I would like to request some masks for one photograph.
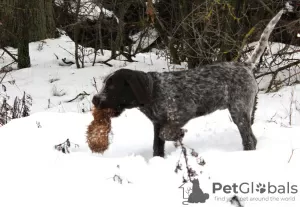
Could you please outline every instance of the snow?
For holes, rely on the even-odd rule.
[[[148,28],[143,31],[137,33],[129,37],[131,38],[131,39],[134,43],[132,47],[132,51],[135,52],[140,48],[140,49],[144,49],[151,45],[152,44],[158,39],[159,35],[155,28]]]
[[[14,97],[23,95],[23,90],[34,98],[30,117],[16,119],[0,127],[0,206],[11,207],[25,206],[38,207],[42,206],[61,207],[66,206],[75,207],[90,206],[183,206],[182,202],[188,200],[183,198],[183,191],[179,188],[182,184],[182,176],[186,174],[181,149],[168,142],[166,146],[166,158],[152,157],[153,127],[150,121],[137,109],[126,110],[120,117],[112,119],[111,145],[103,155],[91,153],[86,142],[86,130],[93,118],[90,111],[92,95],[97,93],[92,81],[94,77],[99,90],[102,85],[101,80],[108,74],[122,67],[138,70],[160,72],[186,69],[186,65],[170,65],[158,51],[139,54],[135,57],[136,62],[130,63],[121,58],[110,62],[113,67],[98,63],[92,67],[93,53],[88,47],[85,52],[90,55],[85,59],[86,68],[76,69],[75,65],[69,66],[61,66],[61,59],[73,60],[74,43],[66,36],[56,39],[50,39],[30,44],[32,67],[11,72],[4,79],[3,83],[7,89],[6,93],[0,90],[0,94],[10,96],[9,102],[12,103]],[[277,185],[297,185],[298,192],[300,183],[299,175],[300,147],[299,133],[300,129],[300,85],[281,88],[278,92],[268,94],[260,93],[258,108],[253,130],[258,140],[257,151],[243,151],[240,136],[237,128],[231,120],[228,110],[220,110],[207,116],[194,119],[186,124],[187,133],[183,141],[186,146],[194,149],[205,162],[204,166],[197,164],[197,159],[189,155],[189,163],[197,173],[201,189],[210,195],[209,199],[204,203],[190,205],[215,207],[232,206],[229,201],[221,201],[224,195],[226,199],[234,196],[234,192],[226,193],[219,191],[213,194],[212,187],[214,182],[226,185],[240,184],[244,182],[250,182]],[[277,193],[261,194],[256,192],[247,194],[237,193],[239,197],[244,199],[246,207],[300,206],[300,194]],[[54,149],[55,145],[62,143],[68,138],[71,142],[70,154],[64,154]],[[90,95],[70,103],[65,103],[84,91]],[[6,55],[0,59],[0,67],[10,63],[11,59]],[[248,201],[252,198],[263,198],[275,198],[279,201]],[[53,96],[53,87],[66,92],[64,96]],[[110,55],[110,51],[104,51],[104,56],[99,55],[96,60],[106,60]],[[179,159],[184,169],[176,174],[174,170]],[[280,201],[287,196],[296,200]],[[114,178],[122,178],[122,185]],[[8,48],[11,52],[16,53],[16,49]],[[9,84],[13,79],[16,84]],[[57,79],[54,83],[49,79]]]

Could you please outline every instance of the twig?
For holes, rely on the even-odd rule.
[[[55,149],[59,151],[62,151],[64,153],[70,153],[69,148],[71,147],[71,143],[74,144],[75,148],[78,147],[79,147],[79,145],[74,143],[70,142],[68,138],[66,141],[60,144],[54,146]]]
[[[182,149],[182,153],[183,153],[186,166],[187,172],[189,172],[188,164],[188,160],[187,156],[186,149],[183,144],[181,139],[179,142]],[[189,173],[188,174],[189,179],[191,182],[191,179]]]
[[[76,64],[72,61],[67,61],[66,58],[62,58],[63,63],[67,64],[68,65]]]
[[[96,63],[106,64],[108,66],[112,67],[114,66],[108,63],[108,62],[115,59],[119,56],[122,55],[126,57],[128,60],[128,56],[127,58],[125,53],[119,53],[121,54],[116,54],[108,59],[104,61],[99,61]]]
[[[97,87],[97,83],[95,77],[93,77],[93,81],[94,81],[93,85],[95,88],[98,94],[99,92]],[[1,83],[1,82],[0,81],[0,83]]]
[[[112,67],[114,66],[108,63],[111,59],[112,61],[112,58],[111,58],[105,61],[98,61],[97,63],[105,64],[106,65],[110,67]]]
[[[273,122],[277,124],[277,122],[273,120],[273,118],[277,115],[277,111],[271,118],[271,119],[266,121],[271,123],[272,122]]]
[[[267,72],[259,75],[255,77],[256,79],[264,76],[272,74],[272,78],[266,91],[266,92],[270,92],[270,90],[271,90],[277,76],[279,72],[290,68],[292,67],[300,64],[300,60],[296,60],[298,61],[293,62],[281,67],[274,71]]]
[[[114,181],[118,181],[121,185],[123,181],[122,179],[119,175],[114,175],[113,178]]]
[[[116,180],[119,184],[123,184],[124,179],[118,174],[116,174],[112,177],[107,178],[107,181],[109,179],[113,179],[113,181],[115,181],[116,183]],[[126,179],[127,183],[131,184],[132,182]],[[117,165],[117,168],[120,169],[120,167],[121,166]]]
[[[54,52],[54,54],[56,58],[56,59],[60,59],[59,58]]]
[[[8,73],[9,72],[6,72],[0,81],[0,85],[4,79]]]
[[[294,154],[294,151],[300,148],[294,148],[296,149],[292,149],[292,152],[288,162],[289,164]]]
[[[300,60],[299,60],[295,62],[294,62],[279,68],[277,70],[268,72],[258,75],[255,77],[256,79],[267,75],[274,74],[289,68],[297,65],[300,64]]]
[[[74,54],[73,54],[66,49],[62,47],[60,45],[58,46],[67,52],[74,57]]]
[[[0,69],[0,73],[5,72],[9,72],[13,70],[11,69],[5,70],[7,67],[15,63],[15,61],[12,62],[4,66]]]
[[[1,59],[4,55],[5,53],[4,50],[0,56]]]
[[[16,62],[18,62],[18,59],[16,57],[15,58],[13,54],[8,51],[5,47],[0,48],[2,49]]]
[[[255,0],[258,2],[269,12],[272,16],[275,16],[274,12],[261,0]]]
[[[190,167],[189,167],[188,163],[187,152],[186,148],[182,142],[182,138],[180,139],[179,140],[179,144],[181,147],[183,156],[184,156],[185,163],[187,171],[189,181],[192,182],[192,177],[196,176],[197,175],[195,171]],[[195,150],[192,150],[192,156],[194,151]]]
[[[243,207],[243,206],[240,201],[237,195],[234,195],[230,200],[230,202],[231,204],[236,206],[237,207]]]
[[[291,93],[290,103],[289,116],[289,123],[290,127],[292,125],[292,121],[293,107],[292,109],[293,104],[294,94],[294,90],[292,90]]]
[[[69,103],[75,100],[79,97],[82,96],[87,96],[91,94],[89,94],[84,91],[83,92],[79,94],[74,98],[68,101],[64,101],[68,103]]]

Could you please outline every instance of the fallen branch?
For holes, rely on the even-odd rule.
[[[71,61],[67,61],[66,58],[62,58],[62,60],[65,64],[70,65],[75,64],[75,62]]]
[[[68,103],[69,103],[77,99],[77,98],[81,96],[85,97],[83,96],[87,96],[91,95],[89,94],[84,91],[83,92],[79,94],[74,98],[68,101],[65,102]]]

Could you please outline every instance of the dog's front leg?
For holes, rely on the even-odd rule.
[[[154,134],[153,151],[153,156],[157,156],[164,157],[164,151],[165,141],[160,138],[159,136],[161,128],[162,128],[160,124],[154,123]]]
[[[159,136],[162,140],[169,141],[177,141],[183,138],[185,134],[186,130],[184,129],[182,129],[181,125],[176,124],[172,124],[168,123],[169,124],[165,124],[160,130]]]

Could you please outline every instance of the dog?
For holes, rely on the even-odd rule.
[[[188,121],[194,118],[206,115],[218,110],[228,109],[231,115],[233,121],[237,126],[241,136],[244,150],[256,150],[257,140],[251,129],[254,112],[254,108],[258,91],[258,86],[253,74],[253,71],[267,45],[268,39],[275,26],[286,9],[282,9],[268,24],[263,32],[259,41],[251,56],[244,62],[223,62],[206,65],[184,71],[168,72],[162,72],[164,73],[135,71],[127,69],[120,69],[113,73],[107,76],[103,82],[104,86],[101,91],[93,97],[92,102],[98,109],[110,108],[114,109],[116,117],[120,115],[125,109],[139,108],[153,123],[154,129],[153,156],[157,156],[164,157],[164,149],[165,141],[176,141],[184,136],[185,132],[182,128]]]

